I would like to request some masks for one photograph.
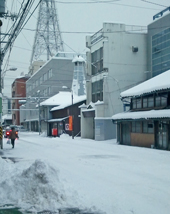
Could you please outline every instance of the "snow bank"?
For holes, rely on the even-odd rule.
[[[25,207],[25,209],[40,211],[46,209],[53,210],[57,210],[57,209],[68,205],[66,202],[66,197],[64,189],[61,184],[59,180],[59,172],[47,164],[40,160],[36,160],[29,168],[25,169],[21,172],[13,175],[14,176],[8,176],[8,178],[0,183],[0,192],[3,192],[4,194],[0,194],[0,198],[1,204],[13,204],[20,207]],[[3,161],[4,168],[8,165],[5,160],[0,159],[1,163]],[[9,170],[7,175],[10,175]]]

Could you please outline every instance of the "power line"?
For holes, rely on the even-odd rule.
[[[159,10],[157,9],[151,8],[139,6],[131,5],[126,4],[116,3],[118,1],[103,1],[87,2],[88,1],[80,2],[73,2],[75,1],[70,2],[66,1],[68,2],[55,1],[56,3],[61,4],[100,4],[98,3],[105,4],[109,4],[123,6],[137,8],[146,9],[155,10]],[[168,7],[166,6],[162,5],[154,3],[156,4],[155,5],[159,6]],[[151,2],[142,0],[147,3],[153,3]]]
[[[83,1],[79,2],[71,1],[73,2],[63,1],[59,1],[55,0],[56,3],[63,4],[97,4],[101,3],[104,4],[102,3],[107,4],[113,3],[119,1],[121,0],[110,0],[102,1],[104,0],[100,1]]]
[[[167,7],[167,6],[159,4],[145,0],[140,0],[142,1],[146,3],[147,3],[159,6],[163,7]]]

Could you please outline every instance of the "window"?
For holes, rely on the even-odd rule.
[[[142,125],[143,133],[154,133],[154,127],[153,122],[149,122],[145,121],[145,123],[144,121]]]
[[[92,66],[91,68],[92,70],[92,75],[96,75],[95,74],[102,71],[103,69],[103,47],[101,47],[101,48],[97,50],[91,54],[91,60],[92,64],[91,62]]]
[[[51,93],[51,87],[52,86],[48,87],[48,95],[52,94]]]
[[[139,121],[135,122],[132,122],[132,132],[135,133],[141,133],[141,122],[137,122]]]
[[[143,108],[149,108],[154,107],[154,97],[152,96],[153,97],[149,96],[151,97],[144,97],[143,100]]]
[[[138,107],[138,109],[142,107],[141,102],[141,98],[136,98],[138,99],[134,98],[132,101],[132,105],[133,109],[137,109]]]
[[[136,98],[137,105],[136,103],[137,108],[141,108],[141,99],[139,98],[137,100]]]
[[[39,84],[39,80],[36,80],[35,83],[36,88]]]
[[[44,83],[43,82],[43,76],[41,76],[40,79],[40,84]]]
[[[43,90],[43,93],[45,97],[48,96],[48,90],[50,89],[47,88]]]
[[[147,106],[147,98],[143,98],[143,108],[146,108]]]
[[[161,98],[160,97],[156,97],[155,100],[155,105],[156,107],[160,107],[161,105]]]
[[[135,109],[136,109],[137,105],[136,107],[136,99],[132,99],[132,108]]]
[[[46,72],[43,76],[44,81],[48,80],[47,79],[47,74]]]
[[[157,96],[156,95],[155,102],[155,106],[157,107],[166,106],[167,104],[167,94],[161,94]]]
[[[103,101],[103,80],[102,79],[93,83],[92,84],[92,102],[97,102],[98,100]]]
[[[48,78],[51,78],[52,76],[52,70],[51,68],[48,72]]]
[[[153,76],[155,76],[169,69],[170,69],[170,59],[168,56],[170,53],[170,28],[167,28],[152,36],[152,65]]]
[[[148,107],[154,107],[154,98],[152,97],[148,97]]]

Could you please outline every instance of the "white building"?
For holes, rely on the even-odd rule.
[[[97,140],[104,140],[114,138],[116,137],[116,126],[112,123],[111,116],[119,112],[122,112],[124,108],[119,96],[121,91],[123,91],[145,80],[146,79],[147,61],[147,33],[142,33],[141,29],[135,29],[131,26],[125,26],[124,24],[104,23],[103,28],[92,36],[86,36],[86,45],[90,51],[86,53],[87,61],[87,81],[86,85],[87,95],[87,101],[86,106],[81,107],[81,138],[89,138]]]

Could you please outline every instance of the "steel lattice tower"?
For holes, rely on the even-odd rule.
[[[34,42],[31,58],[31,64],[35,61],[39,60],[43,60],[42,56],[46,55],[46,58],[48,61],[50,56],[54,56],[58,51],[64,51],[62,38],[61,35],[57,13],[57,11],[54,0],[42,0],[40,4],[39,9],[37,24],[36,32]]]

